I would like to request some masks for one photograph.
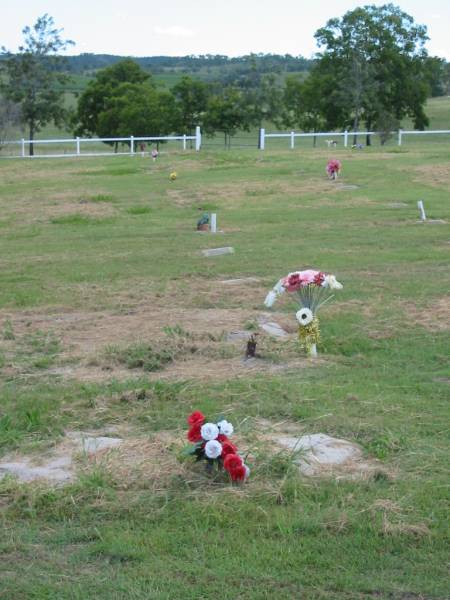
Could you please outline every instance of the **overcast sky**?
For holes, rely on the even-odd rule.
[[[35,23],[37,17],[47,13],[53,17],[58,28],[64,28],[63,37],[73,39],[77,45],[70,50],[70,55],[86,52],[136,56],[203,54],[222,54],[234,56],[256,52],[299,55],[310,57],[317,51],[313,33],[330,18],[342,16],[346,11],[365,4],[381,5],[388,2],[359,2],[348,0],[97,0],[0,0],[0,45],[14,51],[21,42],[23,26]],[[401,0],[394,3],[414,18],[416,22],[427,26],[430,39],[427,45],[430,54],[450,59],[450,0]]]

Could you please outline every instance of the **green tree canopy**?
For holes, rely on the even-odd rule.
[[[142,69],[132,59],[125,59],[109,67],[98,71],[94,79],[90,81],[85,90],[79,98],[76,115],[77,124],[75,132],[76,135],[97,135],[104,136],[105,127],[104,123],[109,120],[104,115],[100,123],[100,116],[106,111],[111,109],[111,103],[113,98],[123,93],[127,88],[121,87],[124,83],[139,86],[145,82],[148,88],[154,86],[150,75]],[[116,135],[117,127],[115,125],[106,135],[111,138]],[[131,135],[133,129],[126,134]]]
[[[346,13],[341,19],[332,19],[315,34],[319,47],[323,48],[311,73],[311,84],[323,82],[326,77],[332,85],[332,92],[325,100],[325,107],[321,110],[328,124],[333,123],[342,127],[352,126],[355,131],[358,127],[363,121],[369,130],[381,119],[398,122],[407,115],[411,117],[416,128],[422,129],[429,123],[423,109],[429,90],[426,66],[427,53],[424,46],[427,39],[425,26],[415,24],[413,18],[392,4],[380,6],[368,5]],[[331,118],[334,110],[337,118]]]
[[[249,131],[253,120],[253,112],[246,102],[245,95],[240,89],[230,86],[223,89],[221,94],[213,94],[209,99],[206,112],[204,125],[207,132],[213,134],[216,132],[223,132],[226,145],[230,143],[230,137],[235,134],[237,130],[242,130]]]
[[[148,82],[142,83],[132,83],[126,82],[118,85],[115,89],[115,93],[105,100],[104,108],[98,116],[97,132],[100,137],[127,137],[131,135],[138,136],[157,136],[166,135],[175,130],[178,124],[174,98],[170,92],[158,90]]]
[[[1,85],[2,92],[7,99],[20,107],[20,117],[23,124],[28,127],[30,141],[48,123],[52,121],[59,126],[64,122],[67,116],[67,112],[63,104],[64,92],[62,87],[70,78],[60,70],[64,59],[58,54],[73,42],[69,40],[63,40],[60,36],[62,30],[55,29],[53,18],[45,14],[38,18],[33,27],[28,26],[23,29],[24,43],[15,55],[2,47],[3,56],[2,67],[4,73],[4,81]],[[34,153],[33,143],[30,143],[30,156]]]
[[[179,120],[182,132],[192,134],[197,125],[202,125],[204,118],[210,92],[209,86],[203,82],[194,79],[188,76],[183,76],[180,82],[173,87],[172,92],[175,98],[177,109],[179,113]]]

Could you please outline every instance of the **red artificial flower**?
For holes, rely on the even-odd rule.
[[[298,273],[294,273],[284,279],[283,281],[283,285],[287,290],[289,292],[298,291],[296,290],[300,289],[302,283],[300,275]]]
[[[245,466],[242,464],[229,472],[232,480],[235,481],[244,481],[244,480],[246,476],[246,470]]]
[[[224,462],[224,469],[231,473],[230,474],[237,468],[242,465],[242,461],[241,457],[236,454],[230,454],[232,453],[225,455]]]
[[[202,426],[201,422],[199,422],[192,425],[187,434],[187,439],[193,443],[195,443],[202,440],[201,431],[201,426]]]
[[[228,437],[227,436],[223,434],[219,434],[217,437],[217,440],[221,443],[227,442],[228,441]]]
[[[205,416],[199,411],[194,411],[188,418],[187,420],[188,424],[192,426],[198,424],[202,425],[205,421]]]
[[[323,272],[319,272],[315,275],[314,280],[314,282],[313,283],[318,286],[321,286],[325,278],[325,274]]]
[[[232,454],[236,454],[237,451],[237,447],[229,441],[224,441],[226,442],[222,442],[222,453],[221,455],[224,459],[227,455]]]

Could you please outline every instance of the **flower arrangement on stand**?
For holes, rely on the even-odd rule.
[[[317,356],[317,345],[320,341],[320,334],[319,321],[317,315],[319,308],[334,296],[329,291],[343,289],[342,284],[337,281],[334,275],[311,269],[293,272],[279,280],[272,290],[267,295],[264,302],[266,307],[271,307],[279,296],[285,292],[296,293],[301,308],[296,313],[296,318],[299,324],[299,338],[301,345],[306,351],[308,355],[313,357]]]
[[[176,171],[174,171],[170,173],[169,177],[170,181],[175,181],[177,179],[177,175]]]
[[[153,149],[151,153],[151,155],[153,162],[155,162],[159,155],[159,153],[157,149]]]
[[[202,231],[208,231],[209,229],[209,223],[210,219],[208,213],[204,213],[198,221],[197,224],[197,230]]]
[[[341,168],[341,164],[339,160],[335,159],[330,159],[327,164],[326,169],[326,171],[330,179],[335,180],[336,180],[340,172]]]
[[[211,473],[224,470],[228,473],[232,481],[239,482],[245,481],[249,476],[250,470],[241,457],[237,452],[237,448],[229,439],[234,430],[233,425],[224,419],[221,420],[216,423],[210,422],[206,422],[206,417],[199,411],[195,411],[186,419],[190,427],[187,434],[188,439],[192,445],[187,448],[185,453],[190,456],[195,456],[197,461],[205,460],[207,471]]]

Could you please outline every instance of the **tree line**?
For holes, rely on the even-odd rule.
[[[41,16],[34,26],[24,28],[24,44],[15,55],[3,49],[0,91],[4,98],[0,112],[0,140],[5,122],[17,121],[27,125],[30,140],[50,121],[68,126],[79,136],[120,137],[192,133],[197,124],[208,135],[223,134],[226,146],[238,130],[248,131],[265,123],[312,132],[347,129],[357,131],[363,128],[380,131],[382,144],[405,117],[411,118],[416,129],[424,129],[429,124],[424,108],[427,97],[447,91],[450,83],[449,65],[443,59],[428,56],[425,45],[428,38],[425,26],[416,24],[411,16],[391,3],[378,7],[370,5],[351,10],[341,18],[331,19],[315,33],[319,50],[308,74],[290,74],[282,82],[275,72],[264,73],[257,54],[242,62],[244,71],[229,81],[204,81],[186,74],[170,91],[159,87],[150,73],[132,59],[121,59],[98,71],[79,97],[76,109],[71,111],[64,108],[63,91],[68,79],[60,52],[74,42],[63,40],[50,15]],[[200,57],[207,62],[225,61],[227,57]]]

